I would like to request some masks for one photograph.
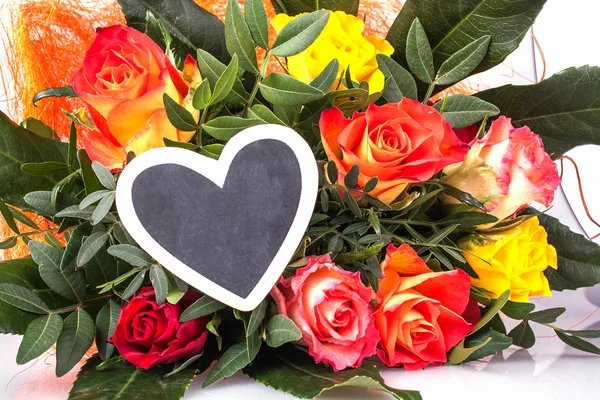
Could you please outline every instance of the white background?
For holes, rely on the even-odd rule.
[[[420,390],[425,399],[521,399],[594,399],[600,397],[600,381],[597,374],[600,369],[600,357],[587,354],[568,348],[554,336],[552,331],[544,327],[535,329],[538,341],[530,351],[512,348],[492,358],[462,366],[442,367],[410,372],[384,369],[382,374],[389,385],[400,388]],[[547,62],[546,77],[569,66],[600,65],[600,54],[596,44],[599,6],[597,0],[548,0],[533,30],[541,45]],[[65,399],[75,376],[75,371],[60,379],[54,377],[54,356],[49,355],[23,366],[17,366],[14,361],[21,337],[0,336],[0,353],[3,357],[3,365],[0,371],[0,399]],[[554,298],[537,299],[538,309],[566,305],[568,312],[557,321],[557,326],[580,329],[600,329],[600,313],[593,314],[600,306],[600,288],[589,288],[573,292],[555,293]],[[541,77],[541,60],[528,36],[519,50],[510,57],[505,64],[474,78],[474,82],[487,86],[494,86],[511,82],[521,84],[534,82]],[[291,396],[276,392],[238,374],[205,390],[200,390],[204,375],[195,380],[186,394],[186,399],[290,399]],[[571,166],[565,168],[563,187],[567,197],[560,189],[557,193],[554,208],[549,212],[576,231],[583,233],[582,225],[590,236],[600,232],[584,215]],[[577,149],[570,153],[578,162],[583,178],[585,196],[593,215],[600,219],[600,190],[593,174],[600,169],[600,152],[594,147],[586,149]],[[323,397],[333,399],[391,398],[391,397],[353,389],[339,389]]]

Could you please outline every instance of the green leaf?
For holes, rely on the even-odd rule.
[[[327,10],[319,10],[298,17],[286,24],[278,35],[272,47],[271,51],[275,56],[284,57],[289,57],[297,54],[303,51],[312,44],[321,33],[327,24],[330,16],[331,12]]]
[[[16,209],[9,207],[9,209],[12,215],[16,220],[29,227],[36,230],[40,230],[40,229],[35,222],[34,222],[29,218],[25,215]]]
[[[491,35],[486,35],[475,40],[451,56],[440,66],[435,79],[438,85],[447,85],[455,83],[465,78],[481,63],[487,52],[491,39]]]
[[[490,306],[486,308],[486,312],[482,316],[481,320],[476,324],[473,331],[468,335],[470,336],[485,326],[504,306],[508,300],[510,296],[510,289],[501,294],[498,298],[494,300]]]
[[[376,56],[378,65],[386,80],[384,89],[382,93],[383,97],[389,102],[398,102],[404,97],[416,100],[418,97],[416,82],[411,74],[396,62],[389,57],[383,54],[379,54]]]
[[[563,333],[568,334],[579,337],[590,338],[600,338],[600,330],[559,330]]]
[[[373,177],[375,178],[371,178],[365,185],[363,189],[363,192],[366,193],[373,191],[376,187],[379,181],[377,177]]]
[[[479,212],[459,212],[448,215],[435,223],[441,226],[445,225],[449,225],[459,223],[461,226],[461,228],[472,227],[479,225],[493,223],[499,221],[496,217],[492,215]]]
[[[578,337],[566,334],[558,330],[554,330],[559,338],[559,339],[571,347],[586,352],[594,354],[600,355],[600,348]]]
[[[252,119],[259,119],[268,124],[275,124],[285,126],[286,124],[280,119],[267,107],[261,104],[254,104],[249,110],[248,117]]]
[[[165,137],[163,141],[166,147],[174,147],[181,148],[194,151],[198,148],[198,146],[192,143],[186,142],[182,142],[171,140]],[[205,104],[201,107],[203,108],[206,106]],[[198,91],[195,92],[198,93]]]
[[[472,206],[481,210],[487,212],[485,205],[484,205],[470,194],[452,186],[444,183],[440,183],[439,185],[443,190],[446,195],[453,197],[458,200],[464,204]]]
[[[38,135],[48,139],[56,140],[60,140],[52,128],[36,118],[29,117],[22,121],[20,125],[24,128]]]
[[[30,210],[32,208],[36,210],[38,214],[47,215],[51,216],[56,214],[57,210],[61,210],[75,205],[79,203],[79,200],[73,197],[59,193],[56,199],[56,202],[53,206],[50,191],[35,191],[27,194],[24,199],[26,203],[30,205]]]
[[[463,362],[479,360],[490,355],[495,355],[508,348],[512,345],[512,338],[509,337],[501,333],[491,329],[488,329],[480,331],[476,334],[465,339],[465,346],[468,348],[477,348],[477,350],[473,351]],[[479,347],[482,343],[486,343],[483,346]]]
[[[87,312],[83,308],[79,308],[67,317],[64,322],[64,327],[57,342],[56,353],[56,374],[59,378],[69,372],[83,357],[94,341],[94,322]]]
[[[285,13],[289,15],[298,15],[296,14],[311,12],[320,9],[335,11],[344,11],[346,14],[357,15],[359,7],[359,0],[317,0],[319,1],[311,0],[274,0],[272,3],[277,13]]]
[[[18,238],[16,237],[12,237],[0,242],[0,250],[3,250],[10,249],[16,246],[18,241]],[[24,239],[27,236],[23,236]]]
[[[95,226],[107,218],[112,207],[114,202],[115,196],[115,192],[110,192],[108,195],[101,199],[101,200],[95,208],[92,214],[91,219],[91,224]]]
[[[406,57],[408,65],[412,72],[422,81],[431,84],[434,80],[435,72],[433,62],[433,57],[430,45],[427,36],[419,19],[415,18],[409,30],[407,39],[406,50]]]
[[[156,366],[147,370],[137,368],[128,362],[115,362],[111,367],[101,371],[97,368],[102,361],[98,356],[89,359],[80,371],[69,394],[69,400],[75,400],[96,399],[100,400],[125,399],[139,399],[143,398],[155,400],[180,400],[196,374],[196,370],[192,368],[186,369],[168,378],[163,377],[173,370],[171,366]]]
[[[38,318],[30,323],[25,333],[17,354],[17,364],[22,365],[40,356],[47,351],[50,347],[56,343],[63,328],[63,320],[58,314],[49,314]]]
[[[111,300],[109,300],[101,309],[96,318],[96,344],[98,348],[98,352],[102,360],[106,360],[112,356],[115,348],[114,344],[105,341],[112,336],[115,330],[120,313],[121,308],[118,304]]]
[[[184,131],[196,131],[198,127],[194,118],[190,112],[184,107],[174,100],[173,100],[167,93],[163,94],[163,99],[167,116],[170,122],[173,126],[179,130]]]
[[[226,68],[226,65],[222,63],[212,55],[202,50],[198,50],[197,54],[199,67],[202,76],[208,80],[212,88],[214,88],[218,80],[223,74]],[[246,92],[240,79],[236,78],[232,91],[229,94],[224,101],[228,104],[241,104],[246,102]]]
[[[535,343],[535,337],[534,333],[529,324],[527,320],[524,320],[508,333],[508,336],[513,339],[513,344],[520,347],[527,349],[531,348]]]
[[[358,184],[359,168],[357,164],[354,164],[350,169],[344,178],[344,185],[349,188],[356,186]]]
[[[116,187],[115,183],[115,179],[111,172],[103,165],[95,160],[91,165],[93,170],[102,186],[103,186],[107,189],[114,190]]]
[[[263,49],[267,49],[269,45],[268,34],[268,28],[269,28],[266,11],[262,0],[249,0],[244,3],[245,18],[251,33],[254,42]]]
[[[5,115],[5,114],[0,112],[0,135],[2,139],[0,143],[0,169],[2,173],[2,183],[0,187],[0,197],[7,203],[22,209],[32,210],[24,198],[29,192],[51,190],[61,180],[67,176],[66,171],[48,176],[35,176],[27,174],[21,170],[23,164],[50,162],[67,163],[68,145],[62,142],[42,137],[15,124]]]
[[[115,257],[119,258],[125,261],[133,266],[142,267],[149,266],[153,260],[145,252],[137,247],[131,245],[125,244],[120,244],[118,245],[114,245],[108,248],[108,253]]]
[[[327,253],[330,253],[332,259],[335,259],[341,250],[342,250],[344,242],[343,238],[340,235],[336,234],[330,238],[328,242],[327,249]]]
[[[74,90],[71,86],[64,86],[58,87],[50,88],[43,90],[35,94],[32,101],[34,105],[40,100],[45,98],[54,97],[78,97],[77,93]]]
[[[130,235],[124,227],[122,223],[123,222],[119,222],[115,224],[114,223],[112,231],[113,235],[117,241],[121,244],[128,244],[133,246],[137,246],[135,241]]]
[[[13,283],[0,283],[0,300],[1,300],[13,306],[25,311],[38,314],[45,314],[50,312],[46,304],[33,292],[31,290]]]
[[[292,105],[303,104],[320,99],[324,94],[324,92],[292,77],[288,75],[279,73],[271,73],[265,77],[260,84],[260,91],[264,98],[271,103],[277,105]]]
[[[227,141],[241,131],[249,127],[263,124],[264,122],[259,119],[251,119],[232,116],[222,116],[211,120],[203,125],[204,130],[212,137],[218,140]]]
[[[223,44],[225,43],[224,25],[218,18],[191,1],[187,0],[118,0],[120,5],[127,20],[127,25],[132,27],[142,32],[146,32],[146,17],[149,10],[156,19],[160,20],[174,37],[172,48],[177,49],[179,58],[183,60],[189,54],[196,54],[198,49],[202,49],[210,53],[223,62],[227,62],[229,56]]]
[[[555,157],[559,157],[569,150],[579,145],[590,144],[600,144],[600,67],[592,66],[586,66],[577,68],[569,68],[537,84],[524,86],[516,86],[508,85],[478,93],[477,97],[496,105],[500,110],[501,114],[511,118],[514,126],[528,126],[536,133],[542,137],[546,151]]]
[[[85,220],[91,221],[94,216],[94,213],[97,208],[96,206],[91,206],[84,209],[80,209],[78,205],[74,205],[65,208],[61,211],[54,214],[58,217],[65,218],[77,218]],[[115,223],[116,219],[114,215],[110,214],[106,214],[100,222],[109,223]]]
[[[103,189],[94,192],[84,198],[79,205],[79,209],[84,209],[96,203],[108,195],[112,191]]]
[[[217,81],[216,81],[213,92],[208,105],[214,104],[224,100],[231,91],[236,81],[239,67],[238,56],[234,54],[231,61]]]
[[[131,281],[127,287],[123,292],[121,296],[124,299],[128,299],[132,297],[140,288],[142,285],[146,275],[146,271],[144,270],[140,272],[131,280]]]
[[[211,314],[217,311],[226,307],[223,303],[213,299],[205,295],[197,300],[191,305],[181,314],[180,318],[180,322],[185,322]]]
[[[85,187],[86,194],[90,194],[94,192],[102,189],[101,185],[92,167],[92,163],[90,159],[85,150],[78,150],[77,156],[80,166]]]
[[[550,289],[559,291],[566,290],[573,290],[582,287],[588,287],[600,283],[600,246],[581,235],[574,233],[566,226],[556,219],[546,215],[537,216],[541,224],[548,233],[548,243],[555,247],[558,255],[558,269],[548,268],[545,270],[545,274],[550,284]]]
[[[493,115],[497,115],[500,111],[496,106],[473,96],[457,95],[448,96],[445,100],[440,100],[434,106],[439,112],[443,104],[444,107],[442,115],[454,129],[466,127],[483,120],[486,116]]]
[[[73,166],[73,162],[74,162],[77,150],[77,131],[76,126],[74,122],[72,122],[70,128],[68,155],[67,163],[69,166]]]
[[[2,216],[6,224],[15,234],[19,234],[20,232],[16,224],[13,213],[11,211],[12,209],[7,206],[5,202],[1,199],[0,200],[0,213]]]
[[[302,334],[300,330],[294,322],[286,316],[279,314],[277,314],[270,319],[266,328],[266,342],[268,346],[275,348],[280,346],[286,343],[302,339]]]
[[[556,322],[557,318],[567,310],[563,307],[554,308],[533,312],[527,316],[527,320],[535,322],[542,324],[550,324]]]
[[[65,163],[60,162],[48,161],[49,162],[35,163],[26,163],[21,166],[21,169],[24,173],[35,176],[43,176],[52,175],[57,173],[66,172],[69,170],[69,165]]]
[[[239,58],[239,66],[246,71],[255,74],[259,74],[255,47],[250,30],[244,18],[240,8],[236,0],[228,0],[226,11],[225,34],[225,43],[230,54],[236,54]]]
[[[329,161],[326,165],[327,178],[331,184],[335,184],[337,182],[338,178],[338,174],[336,165],[334,161]]]
[[[204,388],[208,387],[221,380],[232,376],[233,374],[247,366],[252,361],[249,357],[247,342],[241,342],[232,346],[224,352],[207,376],[202,386]]]
[[[535,305],[530,303],[514,302],[509,300],[503,307],[501,312],[510,318],[517,320],[521,320],[526,318],[535,308]]]
[[[250,315],[246,329],[246,337],[253,333],[257,331],[260,325],[264,319],[269,302],[268,299],[265,299],[254,309]]]
[[[426,32],[432,49],[435,66],[439,66],[452,55],[476,39],[489,34],[492,38],[487,54],[479,66],[472,73],[484,71],[500,63],[519,46],[540,11],[547,0],[463,0],[458,7],[455,0],[407,0],[389,31],[386,38],[396,50],[395,55],[405,66],[405,54],[408,32],[415,18],[419,18]]]
[[[32,240],[28,245],[32,258],[39,266],[40,276],[48,286],[57,293],[64,297],[72,300],[81,303],[85,297],[86,293],[86,286],[80,271],[70,270],[61,270],[60,266],[63,255],[62,251],[50,246]]]
[[[98,252],[102,248],[103,248],[108,241],[109,237],[108,233],[103,231],[99,231],[91,234],[82,244],[78,253],[77,260],[77,265],[82,266],[90,261]],[[62,261],[60,265],[63,265]]]
[[[210,101],[212,94],[211,87],[209,81],[205,78],[198,87],[194,93],[193,97],[192,102],[193,107],[198,110],[202,110],[206,108]],[[164,137],[163,139],[168,147],[170,143],[181,143],[181,146],[177,145],[171,145],[171,147],[184,147],[184,149],[186,145],[192,146],[189,148],[196,148],[193,144],[172,141]]]
[[[224,145],[217,143],[214,144],[206,145],[201,148],[200,151],[203,155],[207,156],[214,159],[218,159],[224,148]]]
[[[285,392],[302,399],[314,399],[329,390],[339,387],[351,387],[357,389],[379,390],[392,395],[395,399],[410,400],[418,400],[423,399],[418,392],[396,389],[386,385],[375,365],[364,363],[362,367],[347,369],[342,371],[334,372],[330,366],[315,363],[314,359],[307,354],[294,349],[290,346],[286,346],[279,349],[263,353],[248,367],[244,369],[244,373],[264,385]],[[356,392],[356,397],[367,398],[371,395],[365,392]]]
[[[151,265],[150,270],[149,277],[155,292],[156,297],[156,301],[158,305],[162,305],[166,299],[168,291],[169,284],[167,276],[164,271],[162,267],[157,265]]]
[[[338,59],[334,59],[327,64],[327,65],[319,75],[313,79],[310,85],[324,92],[329,91],[334,84],[338,78],[339,74],[339,69],[340,65]]]

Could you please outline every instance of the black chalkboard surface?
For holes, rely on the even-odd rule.
[[[312,214],[318,186],[316,164],[309,147],[294,131],[284,127],[272,125],[262,125],[245,130],[234,137],[226,146],[218,162],[188,150],[173,148],[154,149],[139,156],[126,167],[119,179],[117,191],[117,206],[122,220],[129,232],[142,248],[166,268],[209,296],[238,309],[252,309],[265,297],[285,267],[301,239]]]

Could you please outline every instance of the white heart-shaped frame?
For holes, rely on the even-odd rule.
[[[312,150],[305,140],[292,129],[277,125],[258,125],[244,130],[232,138],[224,148],[218,161],[188,150],[173,147],[152,149],[138,156],[127,165],[118,179],[116,194],[116,205],[122,222],[129,233],[142,248],[165,268],[203,293],[221,302],[241,311],[248,311],[257,307],[276,283],[302,239],[313,212],[318,190],[318,169]],[[247,297],[243,298],[208,279],[181,261],[160,245],[143,226],[136,212],[132,199],[133,183],[140,174],[150,167],[165,164],[177,164],[188,168],[207,178],[222,188],[225,182],[230,166],[238,152],[249,144],[266,139],[272,139],[285,143],[295,154],[300,167],[302,187],[297,211],[286,237],[263,276]]]

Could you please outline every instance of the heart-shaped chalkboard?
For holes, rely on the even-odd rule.
[[[312,215],[318,187],[318,173],[314,157],[308,144],[292,129],[276,125],[260,125],[243,130],[227,143],[218,161],[185,149],[175,148],[153,149],[138,156],[124,169],[118,181],[116,199],[118,211],[124,226],[140,246],[167,269],[203,293],[232,307],[244,311],[252,310],[264,299],[283,271],[301,240]]]

